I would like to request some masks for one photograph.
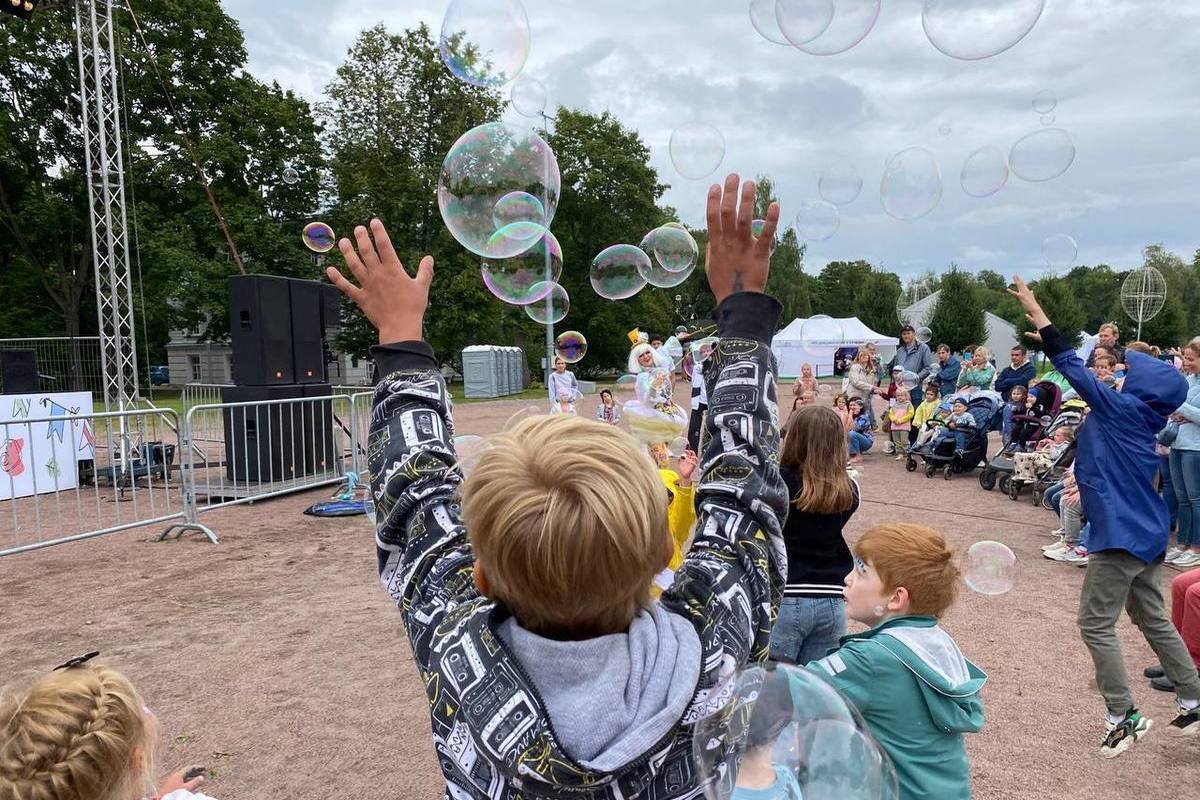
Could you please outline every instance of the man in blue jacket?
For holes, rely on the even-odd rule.
[[[1010,354],[1010,365],[1001,370],[994,383],[994,390],[1000,394],[1005,402],[1009,401],[1012,388],[1018,385],[1028,385],[1036,376],[1035,366],[1028,360],[1028,352],[1024,346],[1018,344],[1013,347]]]
[[[947,397],[955,393],[957,388],[957,381],[961,371],[961,361],[951,350],[947,344],[940,344],[937,349],[937,355],[938,361],[934,368],[931,377],[936,380],[940,397]]]
[[[1009,290],[1021,304],[1055,366],[1092,410],[1079,431],[1074,469],[1083,510],[1090,523],[1089,559],[1077,621],[1096,668],[1096,680],[1108,708],[1108,729],[1100,751],[1104,757],[1116,757],[1146,734],[1153,723],[1135,708],[1114,626],[1125,608],[1158,656],[1177,693],[1180,714],[1169,724],[1169,732],[1178,736],[1200,733],[1200,676],[1183,642],[1166,614],[1161,586],[1161,570],[1168,539],[1168,511],[1153,485],[1158,467],[1154,436],[1186,398],[1187,383],[1178,370],[1130,346],[1126,355],[1127,376],[1120,392],[1101,383],[1076,354],[1070,341],[1053,326],[1032,292],[1018,276],[1014,278],[1015,288]]]

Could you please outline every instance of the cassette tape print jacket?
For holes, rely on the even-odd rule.
[[[455,463],[450,399],[429,347],[418,341],[373,348],[380,375],[371,421],[369,460],[378,519],[376,545],[381,582],[399,607],[430,701],[433,738],[450,799],[580,798],[586,800],[702,798],[702,775],[727,774],[734,741],[712,742],[706,770],[698,768],[692,742],[694,723],[713,714],[733,715],[734,678],[741,667],[767,659],[769,637],[787,572],[781,529],[788,497],[776,461],[779,441],[774,359],[768,346],[781,308],[776,300],[760,293],[738,293],[727,298],[716,311],[721,343],[704,368],[710,399],[696,499],[698,516],[694,544],[656,610],[699,636],[699,677],[678,723],[637,757],[610,771],[585,766],[565,752],[537,686],[497,631],[509,616],[504,608],[480,595],[472,579],[473,556],[455,493],[462,481]]]

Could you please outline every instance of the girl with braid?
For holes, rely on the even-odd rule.
[[[152,797],[156,800],[212,800],[191,791],[203,782],[203,768],[193,767],[169,775],[156,790],[152,778],[158,722],[125,676],[109,667],[87,663],[87,656],[61,666],[27,690],[0,698],[0,800],[135,800]]]

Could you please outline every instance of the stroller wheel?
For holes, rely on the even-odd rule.
[[[915,459],[910,456],[907,458],[905,466],[907,471],[911,473],[916,471],[918,465]]]
[[[931,463],[927,465],[925,470],[925,474],[927,478],[931,478],[936,470],[936,465]]]
[[[1002,475],[999,480],[999,488],[1002,493],[1009,494],[1010,492],[1012,481],[1010,475]]]
[[[1032,501],[1035,506],[1041,506],[1042,493],[1040,489],[1035,488],[1032,493]]]
[[[1009,495],[1011,500],[1015,501],[1019,498],[1020,490],[1020,483],[1016,481],[1010,481],[1009,486]]]
[[[955,470],[951,465],[947,465],[943,470],[943,474],[944,480],[950,480]]]
[[[995,487],[997,480],[996,472],[986,467],[984,470],[980,472],[979,481],[981,488],[988,491],[992,491]]]

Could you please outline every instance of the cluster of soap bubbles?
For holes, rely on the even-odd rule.
[[[671,222],[650,231],[637,246],[626,244],[612,245],[595,256],[590,267],[589,278],[593,288],[600,297],[613,300],[626,299],[635,295],[647,285],[663,288],[672,288],[684,283],[698,264],[699,248],[692,234],[679,223]]]
[[[995,541],[978,541],[971,545],[963,559],[962,572],[964,581],[971,590],[984,595],[998,595],[1006,593],[1013,588],[1016,569],[1016,556],[1005,544]]]
[[[881,746],[874,740],[861,716],[831,684],[804,668],[770,662],[765,665],[749,667],[733,678],[730,701],[719,711],[697,723],[693,737],[693,756],[707,800],[728,800],[739,795],[822,800],[898,800],[898,781],[894,766]],[[762,775],[774,775],[774,786],[762,787]]]
[[[873,29],[879,15],[881,0],[771,0],[752,0],[749,8],[751,23],[762,37],[776,44],[789,45],[811,55],[827,56],[845,52],[861,42]]]

